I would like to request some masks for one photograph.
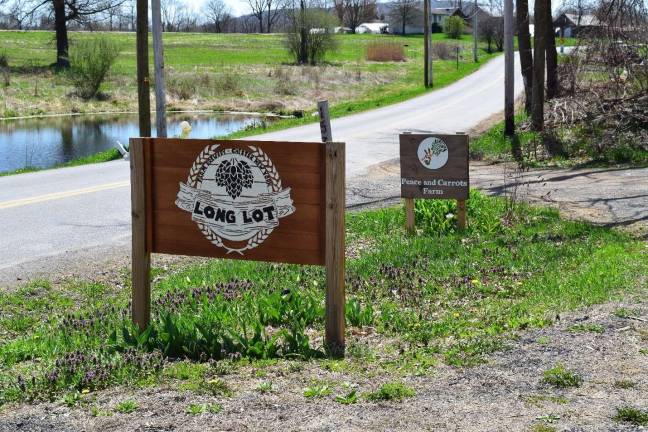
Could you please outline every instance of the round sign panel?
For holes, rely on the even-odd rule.
[[[448,148],[444,141],[436,137],[430,137],[425,139],[419,144],[417,153],[419,160],[424,167],[431,170],[439,169],[447,163],[448,159]]]

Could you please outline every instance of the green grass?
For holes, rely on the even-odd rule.
[[[0,177],[4,176],[28,173],[51,169],[77,166],[94,163],[106,162],[123,158],[117,149],[110,149],[108,150],[91,155],[75,159],[71,161],[48,168],[40,168],[34,167],[22,168],[17,170],[5,172],[0,172]]]
[[[470,155],[472,159],[493,161],[512,160],[512,148],[514,141],[521,149],[526,167],[604,167],[612,165],[629,165],[639,167],[648,166],[648,151],[627,143],[619,143],[614,147],[601,150],[596,144],[599,137],[593,136],[580,136],[578,127],[570,128],[558,128],[552,131],[562,143],[567,155],[550,157],[546,154],[541,133],[526,130],[522,131],[518,130],[513,137],[504,136],[504,123],[500,122],[485,133],[470,141]],[[519,113],[515,118],[516,125],[526,121],[527,117],[525,113]]]
[[[565,368],[563,364],[559,364],[543,373],[542,382],[549,385],[559,388],[563,388],[580,387],[583,381],[582,377],[576,373]]]
[[[327,359],[321,342],[324,328],[324,270],[319,267],[269,264],[246,261],[212,260],[172,270],[154,269],[151,327],[141,335],[129,324],[129,271],[111,284],[74,280],[53,286],[48,281],[37,281],[0,294],[0,406],[13,401],[57,400],[71,391],[90,392],[115,385],[138,386],[164,383],[181,390],[227,397],[231,392],[221,375],[234,374],[247,363],[255,371],[283,370],[287,374],[300,374],[307,359],[332,372],[350,374],[371,372],[376,377],[410,376],[431,373],[439,362],[459,367],[477,364],[527,328],[548,326],[558,313],[614,300],[642,289],[641,276],[648,272],[648,259],[643,242],[623,233],[581,222],[561,220],[555,210],[518,205],[512,210],[504,199],[490,198],[473,191],[468,202],[469,230],[459,233],[454,220],[444,217],[455,210],[453,202],[419,201],[415,210],[419,235],[406,235],[403,207],[348,213],[346,227],[348,248],[361,246],[357,258],[347,259],[346,270],[347,318],[349,329],[347,357],[338,361]],[[310,386],[314,396],[331,389],[331,384],[318,382]],[[556,383],[572,379],[559,372]]]
[[[603,326],[599,324],[590,323],[586,324],[579,323],[581,324],[576,324],[569,327],[569,331],[575,333],[597,333],[602,334],[605,330]]]

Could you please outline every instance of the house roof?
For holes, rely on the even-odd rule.
[[[580,15],[580,25],[579,22],[579,18],[578,14],[565,13],[563,14],[568,21],[573,25],[588,26],[596,26],[600,25],[599,20],[593,15]]]
[[[453,7],[450,7],[446,8],[431,8],[429,12],[433,15],[445,15],[449,16],[453,14],[453,13],[458,9]]]

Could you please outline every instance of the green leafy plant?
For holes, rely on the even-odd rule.
[[[331,394],[331,389],[329,385],[321,383],[317,383],[303,389],[303,393],[304,397],[311,398],[320,398]]]
[[[67,393],[63,398],[63,402],[66,406],[71,407],[77,406],[82,400],[82,396],[80,392],[78,391],[72,391],[74,392]]]
[[[352,298],[347,301],[345,311],[347,321],[351,326],[360,327],[369,326],[373,324],[374,318],[374,313],[373,308],[369,302],[363,307],[361,303],[356,298]]]
[[[261,393],[270,393],[274,390],[272,382],[268,381],[265,381],[260,383],[257,387],[257,391]]]
[[[139,407],[136,401],[132,400],[125,400],[118,403],[115,408],[116,411],[124,414],[128,414],[133,412],[137,410]]]
[[[579,387],[583,381],[582,377],[574,372],[567,369],[561,364],[559,364],[554,367],[544,372],[543,375],[542,382],[559,388]]]
[[[354,389],[343,395],[338,395],[335,399],[338,403],[346,405],[355,404],[358,400],[358,398],[357,391]]]
[[[365,393],[364,397],[370,401],[400,401],[406,398],[414,397],[415,393],[411,387],[399,382],[391,382],[381,385],[379,389],[373,392]]]

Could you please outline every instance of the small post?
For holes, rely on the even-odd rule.
[[[504,106],[505,118],[505,136],[513,136],[515,132],[514,105],[515,100],[514,87],[514,45],[513,0],[504,0],[504,38],[505,60],[505,102]]]
[[[144,159],[144,146],[150,142],[146,139],[130,139],[131,202],[132,212],[132,317],[133,323],[143,330],[148,326],[150,318],[150,254],[147,247],[146,192],[145,164]]]
[[[431,49],[431,44],[430,37],[431,39],[430,28],[430,0],[423,0],[424,13],[424,17],[423,21],[424,25],[424,86],[427,88],[433,86],[432,72]]]
[[[322,142],[332,142],[332,134],[330,118],[329,111],[328,101],[324,100],[318,102],[318,109],[320,120],[320,124],[321,136]]]
[[[413,198],[404,198],[405,205],[406,221],[406,230],[408,234],[415,234],[415,211],[414,213],[415,206],[415,202]]]
[[[477,0],[475,0],[473,15],[473,60],[476,64],[478,61],[478,11]]]
[[[326,283],[326,324],[325,335],[326,347],[329,354],[335,357],[343,357],[345,350],[345,213],[345,143],[326,142],[326,207],[325,224],[326,228],[325,249]]]
[[[151,137],[150,102],[149,62],[148,45],[148,0],[137,0],[136,37],[137,64],[138,102],[139,124],[139,133],[141,137]]]
[[[467,226],[466,204],[466,200],[457,200],[457,206],[458,212],[457,216],[458,220],[458,226],[460,230],[465,230]]]
[[[160,0],[151,0],[152,29],[153,37],[155,77],[156,111],[156,127],[157,137],[167,137],[166,111],[165,106],[165,87],[164,64],[164,57],[162,31],[161,12]]]
[[[460,50],[459,46],[456,46],[456,68],[458,71],[459,67],[459,58]]]

